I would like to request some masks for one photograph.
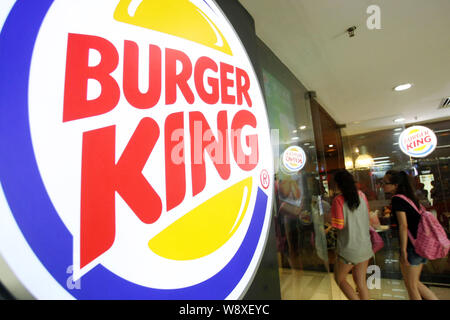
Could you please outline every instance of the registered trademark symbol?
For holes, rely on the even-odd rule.
[[[264,170],[266,169],[262,170],[260,177],[261,183],[265,190],[266,189],[269,187],[270,181],[270,177],[267,171],[268,170]]]

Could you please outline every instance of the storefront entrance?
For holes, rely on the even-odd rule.
[[[258,54],[262,69],[268,114],[272,133],[275,162],[276,184],[274,207],[274,220],[276,235],[281,294],[282,299],[340,300],[346,298],[333,279],[335,259],[336,233],[331,227],[330,208],[336,193],[333,176],[338,169],[347,169],[352,173],[359,189],[364,192],[369,202],[371,222],[386,244],[369,262],[367,277],[371,298],[378,300],[405,300],[409,298],[400,272],[399,257],[399,239],[397,227],[393,221],[390,209],[390,195],[383,192],[380,182],[387,170],[406,170],[414,181],[417,194],[426,208],[435,214],[445,229],[449,232],[450,190],[449,152],[450,140],[450,120],[420,124],[433,130],[438,138],[437,149],[425,158],[409,157],[401,151],[398,141],[399,136],[406,127],[402,125],[379,131],[358,131],[358,127],[370,128],[377,119],[357,123],[337,124],[320,104],[314,92],[308,92],[302,85],[263,43],[259,41]],[[426,263],[420,280],[429,286],[442,299],[450,299],[450,261],[448,257]],[[302,149],[306,159],[303,167],[297,171],[286,164],[285,153],[294,147]],[[354,286],[350,273],[348,281]]]
[[[373,132],[344,136],[346,168],[352,172],[368,198],[372,217],[372,224],[381,226],[377,229],[385,240],[386,246],[376,254],[376,262],[380,267],[383,277],[391,279],[401,279],[401,274],[399,266],[399,249],[398,232],[390,208],[390,199],[392,195],[384,193],[380,182],[387,170],[403,170],[408,172],[413,181],[417,196],[422,204],[437,217],[444,229],[449,233],[449,212],[450,188],[449,181],[450,177],[449,164],[450,120],[433,122],[417,123],[434,131],[437,137],[437,147],[431,154],[423,158],[413,158],[403,153],[399,145],[399,137],[405,127],[400,125],[395,128]],[[430,261],[425,265],[422,274],[422,281],[431,285],[447,286],[450,282],[450,260],[447,258]],[[363,164],[360,160],[362,155],[370,160]]]

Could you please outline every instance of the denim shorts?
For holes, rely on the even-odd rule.
[[[408,257],[407,258],[409,263],[413,266],[417,266],[421,264],[424,264],[428,262],[428,259],[424,258],[416,253],[413,247],[408,246],[407,249],[407,253]]]

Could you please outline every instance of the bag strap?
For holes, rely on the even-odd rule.
[[[398,195],[394,195],[393,197],[398,197],[404,200],[410,204],[418,213],[420,216],[421,214],[419,210],[418,210],[416,205],[415,205],[413,201],[404,195],[400,194],[396,194]],[[413,246],[415,247],[415,243],[416,239],[414,239],[411,233],[408,228],[407,233],[408,231],[408,236]]]
[[[397,194],[392,197],[398,197],[404,200],[410,204],[419,214],[421,214],[421,210],[419,210],[413,201],[404,195],[401,194]],[[420,204],[421,209],[423,209],[423,206]]]

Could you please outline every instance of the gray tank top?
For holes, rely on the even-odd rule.
[[[351,262],[354,264],[360,263],[367,260],[374,255],[373,253],[369,230],[369,216],[368,209],[364,195],[359,192],[360,205],[353,211],[350,210],[345,202],[343,207],[344,219],[344,228],[337,231],[337,253],[346,260]]]

